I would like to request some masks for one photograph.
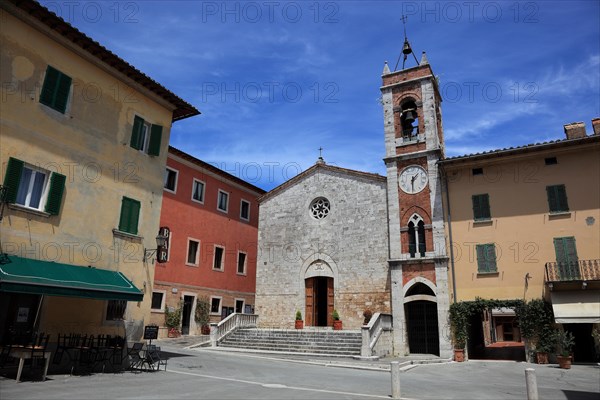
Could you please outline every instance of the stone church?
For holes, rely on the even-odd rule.
[[[444,147],[439,87],[424,52],[420,63],[414,67],[391,72],[386,62],[381,85],[387,177],[328,165],[321,157],[312,167],[260,197],[259,238],[259,254],[257,262],[256,307],[260,326],[264,328],[292,328],[296,310],[301,310],[306,327],[332,326],[332,313],[336,309],[346,329],[360,329],[364,310],[393,314],[393,344],[395,354],[426,353],[449,357],[452,351],[448,326],[448,260],[445,243],[441,182],[437,164],[444,154]]]

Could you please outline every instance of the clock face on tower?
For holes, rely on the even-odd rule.
[[[427,173],[423,168],[417,165],[412,165],[405,168],[402,172],[399,177],[399,186],[405,193],[410,194],[415,194],[421,192],[426,186],[428,182],[428,178]]]

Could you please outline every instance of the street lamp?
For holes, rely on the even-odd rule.
[[[147,259],[157,254],[158,249],[165,246],[167,242],[168,237],[160,234],[156,236],[156,238],[157,248],[153,249],[148,249],[144,248],[144,253],[143,260],[144,264],[147,260]]]

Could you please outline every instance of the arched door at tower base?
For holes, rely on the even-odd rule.
[[[329,277],[314,277],[305,279],[305,322],[306,326],[333,326],[333,321],[332,315],[334,307],[334,293],[333,278]]]
[[[437,303],[429,301],[422,301],[412,301],[405,304],[405,309],[409,348],[410,354],[430,354],[439,355],[439,338],[437,308]]]

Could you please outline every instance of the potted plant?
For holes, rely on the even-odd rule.
[[[469,321],[470,314],[468,307],[465,303],[455,303],[450,306],[449,314],[450,318],[450,322],[454,345],[454,360],[457,362],[463,362],[465,359],[464,353],[468,337]]]
[[[554,317],[551,305],[540,299],[535,299],[528,302],[524,302],[515,308],[518,318],[521,335],[525,340],[526,354],[529,362],[536,362],[532,359],[535,354],[538,363],[547,363],[548,353],[553,351],[556,343],[556,331],[554,327]]]
[[[574,337],[572,333],[563,330],[557,333],[557,343],[560,348],[560,355],[557,355],[557,358],[560,368],[567,369],[571,369],[572,359],[571,352],[573,347],[575,343]]]
[[[200,325],[202,335],[206,335],[210,334],[210,325],[209,327],[210,319],[210,302],[208,296],[202,296],[197,299],[195,311],[195,320],[198,325]]]
[[[366,309],[363,313],[364,321],[363,320],[363,325],[368,325],[371,319],[373,314],[371,310],[370,309]]]
[[[303,324],[302,315],[300,310],[298,310],[296,311],[295,320],[295,329],[303,329]]]
[[[334,310],[332,314],[333,322],[333,329],[336,330],[342,330],[342,322],[340,319],[339,312],[338,314],[337,310]]]
[[[182,304],[180,301],[177,308],[167,307],[165,309],[165,325],[169,328],[168,335],[171,338],[180,336],[179,328],[181,324]]]
[[[538,364],[548,364],[548,354],[554,350],[556,344],[557,338],[556,330],[549,325],[545,325],[540,328],[536,345],[536,356]]]

